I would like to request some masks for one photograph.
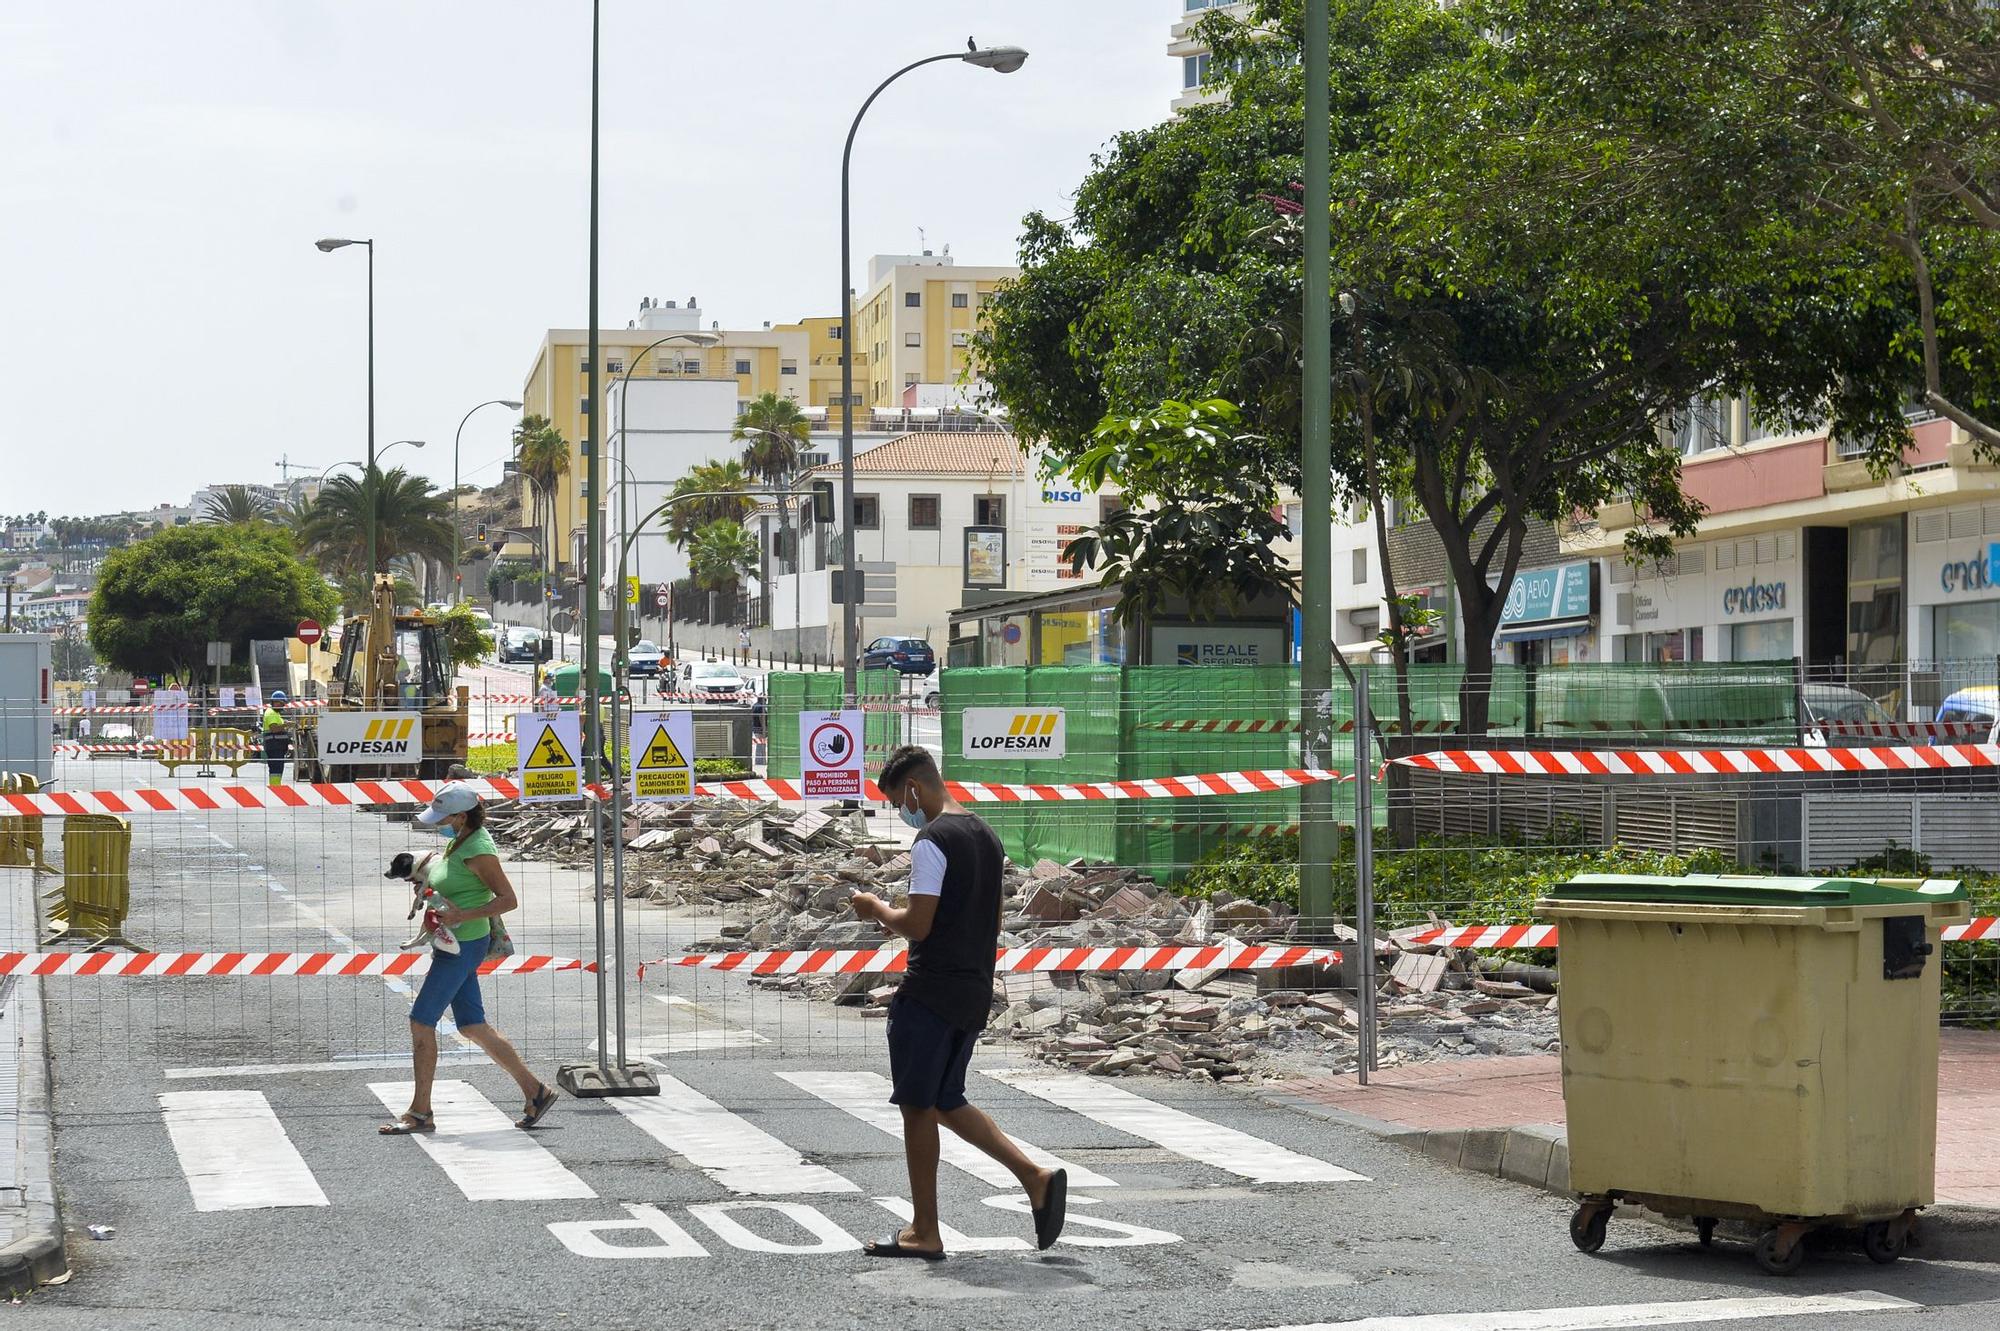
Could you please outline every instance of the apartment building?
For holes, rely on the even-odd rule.
[[[868,263],[866,288],[856,297],[857,355],[855,381],[867,408],[900,408],[906,389],[921,385],[953,385],[968,373],[972,362],[971,341],[982,305],[1002,283],[1019,275],[1018,267],[958,265],[947,247],[942,254],[876,255]]]
[[[894,572],[895,591],[883,614],[863,619],[863,641],[883,634],[927,637],[942,653],[950,614],[973,593],[1042,591],[1078,584],[1081,579],[1061,557],[1063,545],[1120,503],[1116,491],[1046,483],[1015,435],[1002,430],[912,432],[857,451],[854,521],[858,562]],[[786,541],[773,511],[760,515],[762,546],[770,555],[765,579],[769,622],[779,635],[802,625],[809,650],[841,621],[841,603],[833,597],[833,573],[840,566],[839,530],[806,523],[799,574],[784,573]],[[839,468],[830,462],[810,475],[838,483]]]
[[[712,381],[726,387],[716,390],[740,404],[766,392],[776,392],[805,404],[810,337],[803,327],[726,330],[703,320],[698,301],[659,301],[643,299],[637,316],[625,330],[599,330],[600,390],[609,397],[627,373],[632,381]],[[581,445],[584,438],[588,379],[588,329],[549,329],[543,335],[523,386],[524,413],[546,416],[571,446],[572,469],[559,480],[557,499],[559,561],[572,567],[579,561],[585,526]],[[714,340],[705,346],[688,339],[655,343],[678,332]],[[608,452],[612,425],[608,409],[598,421]],[[607,494],[613,487],[606,475]]]
[[[1248,16],[1250,6],[1242,0],[1176,0],[1182,11],[1173,23],[1168,46],[1168,56],[1179,61],[1181,68],[1181,90],[1172,103],[1173,110],[1178,113],[1192,106],[1221,99],[1222,93],[1211,75],[1212,53],[1196,31],[1197,25],[1213,11],[1220,10],[1239,18]]]

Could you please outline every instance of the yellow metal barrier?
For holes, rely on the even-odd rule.
[[[43,835],[43,820],[40,815],[0,815],[0,865],[35,868],[45,872],[54,872],[45,859]],[[34,794],[39,792],[39,782],[33,775],[0,772],[0,794]]]
[[[66,817],[63,832],[62,900],[52,907],[48,942],[85,941],[135,947],[122,933],[130,905],[131,823],[126,817],[100,814],[79,814]]]
[[[247,764],[262,761],[262,749],[249,732],[239,728],[215,727],[193,727],[190,740],[161,741],[156,758],[171,774],[184,765],[218,765],[228,767],[233,777]]]

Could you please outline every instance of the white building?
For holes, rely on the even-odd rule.
[[[1177,0],[1182,12],[1172,25],[1168,53],[1181,64],[1181,91],[1172,104],[1176,113],[1192,106],[1221,99],[1221,92],[1211,71],[1212,56],[1208,46],[1195,31],[1198,24],[1213,10],[1224,10],[1239,18],[1247,17],[1251,6],[1243,0]]]
[[[667,497],[681,477],[698,464],[739,456],[743,447],[730,438],[738,412],[738,389],[734,380],[718,378],[636,379],[614,384],[608,394],[609,428],[603,473],[606,498],[604,520],[606,585],[618,567],[622,531],[639,530],[640,521]],[[688,576],[688,558],[667,539],[664,517],[647,522],[632,544],[625,571],[645,583],[670,582]]]
[[[1118,494],[1045,483],[1013,434],[992,429],[984,432],[915,432],[856,453],[855,522],[858,562],[894,572],[895,592],[887,614],[862,618],[862,641],[887,635],[925,637],[941,650],[948,636],[948,616],[974,593],[1044,591],[1082,580],[1060,556],[1063,545],[1119,506]],[[832,572],[841,562],[837,532],[810,525],[805,531],[801,574],[776,573],[769,581],[770,622],[780,635],[798,624],[809,633],[840,623],[841,606],[832,596]],[[764,517],[763,549],[780,548],[775,517]],[[839,484],[839,467],[831,462],[811,474]]]

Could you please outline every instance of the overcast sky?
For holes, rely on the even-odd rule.
[[[276,482],[280,456],[317,468],[362,454],[365,428],[365,250],[319,254],[310,242],[328,234],[377,239],[377,438],[428,440],[395,456],[448,483],[453,432],[464,410],[485,398],[518,397],[542,329],[586,323],[589,5],[585,0],[6,0],[0,25],[0,512],[95,513],[185,500],[203,483]],[[877,101],[856,147],[855,281],[869,254],[948,245],[963,263],[1013,262],[1021,215],[1036,208],[1063,216],[1093,152],[1118,131],[1163,119],[1180,77],[1164,49],[1180,0],[726,0],[604,0],[601,322],[622,330],[643,295],[700,301],[728,329],[837,310],[838,158],[848,121],[871,86],[902,63],[978,40],[1029,47],[1029,64],[1009,77],[953,63],[913,72]],[[461,467],[470,481],[497,478],[512,415],[490,407],[466,426]]]

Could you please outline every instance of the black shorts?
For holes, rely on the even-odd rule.
[[[965,1077],[979,1032],[956,1029],[921,1003],[898,994],[889,1004],[887,1029],[892,1085],[891,1103],[904,1108],[934,1108],[947,1113],[966,1104]]]

